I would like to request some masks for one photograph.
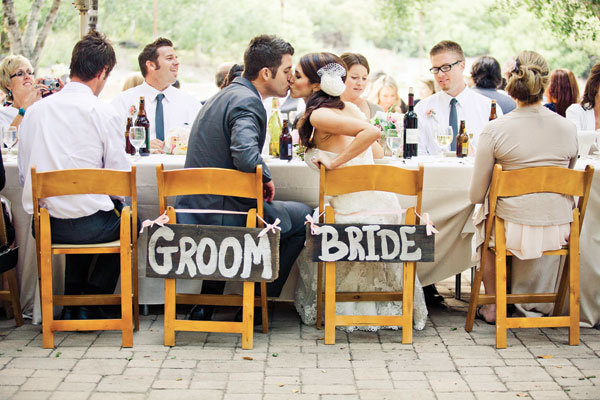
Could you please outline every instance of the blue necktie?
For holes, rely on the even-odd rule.
[[[456,137],[458,133],[458,123],[456,105],[457,101],[456,98],[452,98],[450,102],[450,106],[449,123],[453,130],[453,137],[451,145],[451,150],[454,151],[456,150]]]
[[[163,93],[159,93],[156,97],[157,105],[156,103],[155,122],[156,138],[164,142],[164,121],[162,101],[165,96]]]

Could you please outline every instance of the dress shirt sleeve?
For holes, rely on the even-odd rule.
[[[494,150],[494,145],[492,137],[487,126],[480,136],[477,151],[475,156],[475,160],[472,179],[469,192],[471,204],[476,204],[483,203],[487,191],[491,181],[491,178],[495,161]]]
[[[237,169],[244,172],[254,172],[257,165],[262,164],[263,170],[263,180],[265,183],[271,181],[271,172],[261,156],[259,146],[260,118],[257,114],[260,110],[254,112],[248,107],[241,107],[232,112],[233,119],[231,122],[231,140],[230,149],[234,164]]]
[[[584,120],[585,113],[582,107],[578,104],[573,104],[567,108],[565,115],[567,119],[575,124],[578,131],[583,130],[585,125]]]
[[[22,187],[25,185],[26,178],[30,173],[30,159],[34,138],[31,137],[36,133],[35,124],[35,103],[31,106],[30,106],[19,127],[19,145],[18,159],[17,163],[18,165],[19,181]]]
[[[125,152],[124,128],[121,123],[120,117],[114,113],[112,109],[99,110],[99,128],[102,132],[104,140],[103,167],[108,169],[125,170],[131,170],[131,165]]]

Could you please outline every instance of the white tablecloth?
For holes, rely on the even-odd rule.
[[[425,169],[422,212],[428,212],[440,233],[435,236],[435,263],[422,263],[418,265],[417,271],[423,286],[452,276],[473,266],[470,258],[473,227],[470,218],[473,208],[468,199],[468,190],[472,173],[472,160],[421,158],[407,163],[396,162],[392,165],[416,168],[419,163],[424,163]],[[600,222],[600,174],[595,174],[590,200],[581,237],[581,288],[582,322],[593,325],[600,323],[600,266],[597,261],[600,257],[600,231],[596,228]],[[35,253],[35,241],[31,234],[31,217],[24,213],[21,203],[21,188],[18,181],[16,160],[9,156],[5,161],[7,182],[2,194],[11,200],[19,246],[19,276],[23,309],[31,312],[35,299],[37,276]],[[268,160],[276,188],[275,198],[279,200],[296,200],[316,207],[318,202],[318,173],[308,168],[302,161],[296,160],[289,162],[277,160]],[[159,213],[155,170],[156,164],[163,163],[166,169],[182,168],[185,156],[152,155],[136,161],[138,189],[138,211],[141,219],[157,217]],[[162,304],[164,291],[162,280],[145,277],[146,237],[144,232],[139,239],[140,304]],[[293,299],[297,273],[293,270],[281,296],[286,299]],[[189,281],[178,281],[178,291],[198,292],[201,282]],[[600,161],[596,159],[586,159],[578,162],[578,168],[583,168],[586,163],[594,163],[600,169]],[[408,198],[401,198],[404,208],[413,205],[415,200]],[[55,256],[56,262],[62,264],[61,257]],[[57,275],[57,283],[63,280]],[[57,285],[56,290],[63,289]]]

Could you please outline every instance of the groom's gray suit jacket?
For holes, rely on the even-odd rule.
[[[197,116],[191,130],[185,164],[185,168],[211,167],[233,169],[245,172],[254,172],[257,165],[261,164],[263,168],[263,183],[271,180],[270,170],[261,157],[261,150],[265,141],[267,117],[260,95],[250,81],[242,77],[238,77],[228,86],[208,100]],[[256,201],[234,197],[207,195],[191,195],[189,196],[179,196],[176,201],[176,208],[246,211],[256,206]],[[224,216],[220,214],[202,214],[178,213],[178,223],[221,225],[245,225],[245,217]]]

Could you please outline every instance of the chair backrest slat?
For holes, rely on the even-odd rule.
[[[585,191],[584,171],[580,171],[559,167],[535,167],[501,172],[501,178],[498,183],[498,197],[508,197],[517,196],[534,193],[555,193],[576,196],[582,196]]]
[[[32,167],[32,174],[36,174],[37,184],[33,186],[33,198],[43,198],[67,195],[94,194],[100,194],[118,196],[132,196],[132,189],[136,187],[130,183],[132,179],[131,174],[135,175],[135,167],[132,167],[132,171],[124,171],[105,169],[74,169],[60,170],[36,173],[35,167]]]

